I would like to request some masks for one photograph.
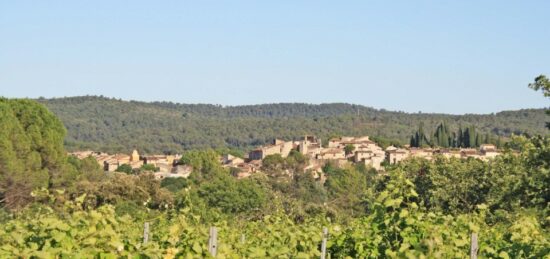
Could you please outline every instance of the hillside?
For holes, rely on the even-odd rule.
[[[526,133],[531,134],[546,134],[545,121],[548,119],[543,109],[530,109],[500,112],[495,114],[479,115],[453,115],[395,112],[375,109],[363,106],[340,103],[313,105],[300,103],[270,104],[224,107],[219,105],[197,104],[179,104],[167,102],[145,102],[129,101],[93,96],[47,99],[38,99],[62,120],[68,131],[66,145],[68,149],[91,149],[112,152],[127,152],[134,148],[147,152],[180,152],[187,149],[213,147],[229,147],[239,149],[246,149],[269,142],[273,138],[295,139],[306,134],[315,134],[324,139],[334,135],[371,135],[408,143],[409,138],[416,130],[420,122],[424,122],[425,127],[429,131],[435,129],[435,125],[444,120],[453,130],[460,126],[475,125],[480,132],[503,136]]]

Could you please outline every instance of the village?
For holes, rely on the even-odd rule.
[[[262,146],[251,151],[243,157],[239,157],[228,154],[219,157],[223,167],[232,169],[236,178],[245,178],[262,171],[262,160],[271,155],[279,155],[285,159],[293,150],[298,152],[306,157],[308,161],[305,171],[311,172],[315,178],[323,178],[322,167],[329,161],[339,166],[344,166],[348,164],[363,164],[378,171],[384,171],[384,164],[395,164],[409,158],[423,158],[431,161],[437,154],[447,158],[474,158],[486,161],[495,157],[500,154],[495,145],[489,144],[482,144],[479,149],[468,148],[456,149],[430,148],[410,148],[406,146],[401,148],[390,146],[384,149],[370,140],[368,136],[356,137],[344,137],[332,138],[323,147],[321,139],[314,136],[305,136],[299,141],[287,141],[276,139],[269,145]],[[113,172],[123,165],[129,166],[133,169],[138,169],[150,164],[154,169],[155,178],[160,179],[172,177],[181,177],[186,178],[192,173],[192,166],[180,164],[181,155],[140,155],[136,149],[130,155],[124,154],[112,154],[90,151],[81,151],[69,153],[80,159],[92,156],[106,172]]]

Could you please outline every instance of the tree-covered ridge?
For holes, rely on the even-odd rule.
[[[431,130],[445,120],[450,131],[457,131],[460,125],[474,125],[480,134],[489,133],[493,136],[509,136],[513,134],[544,134],[545,120],[544,109],[528,109],[516,111],[508,111],[484,115],[453,115],[393,112],[356,105],[344,104],[323,104],[319,105],[292,103],[288,104],[273,104],[223,107],[218,105],[196,104],[178,104],[166,102],[157,102],[151,103],[119,100],[93,96],[77,97],[37,100],[44,104],[62,120],[68,131],[66,146],[70,149],[89,149],[112,152],[128,152],[135,148],[148,153],[180,153],[184,150],[196,148],[214,148],[229,147],[243,150],[268,143],[275,137],[291,140],[299,138],[307,134],[314,134],[325,140],[335,135],[369,135],[378,137],[378,140],[392,140],[407,144],[420,123]]]

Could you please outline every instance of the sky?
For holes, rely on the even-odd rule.
[[[452,113],[487,113],[525,108],[540,108],[549,106],[549,101],[526,86],[539,74],[550,75],[550,1],[283,1],[208,1],[114,1],[110,0],[78,1],[51,1],[0,0],[0,96],[23,98],[99,95],[131,100],[233,105],[290,102],[313,103],[345,102],[398,111]]]

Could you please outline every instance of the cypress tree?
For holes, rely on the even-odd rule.
[[[480,134],[476,134],[476,147],[477,147],[481,146],[482,138]]]
[[[496,141],[496,146],[497,148],[501,148],[502,147],[502,143],[501,138],[499,135]]]
[[[476,140],[477,136],[476,131],[474,125],[470,126],[469,135],[469,147],[475,147],[477,143]]]
[[[468,128],[467,127],[463,133],[463,135],[462,139],[463,143],[462,147],[467,148],[471,147],[470,146],[470,129]]]
[[[454,131],[452,134],[451,140],[450,138],[451,147],[455,147],[454,148],[458,147],[457,139],[457,135]]]
[[[464,134],[461,126],[459,126],[458,134],[457,138],[457,142],[456,147],[465,147],[464,140]]]

